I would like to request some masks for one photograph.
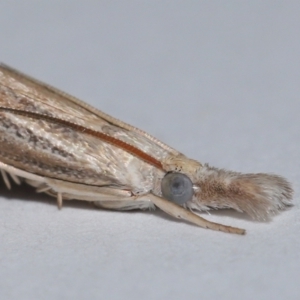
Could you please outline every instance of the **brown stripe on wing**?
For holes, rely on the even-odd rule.
[[[0,107],[0,110],[9,112],[31,118],[37,119],[41,119],[49,121],[58,124],[66,126],[75,130],[95,137],[101,140],[119,148],[141,159],[147,163],[152,165],[157,168],[163,170],[162,163],[158,160],[148,154],[137,148],[125,142],[114,137],[108,135],[104,133],[70,122],[66,120],[47,115],[33,112],[29,111],[20,110],[6,107]]]

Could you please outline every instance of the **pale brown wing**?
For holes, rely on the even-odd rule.
[[[125,151],[117,145],[112,145],[84,131],[93,130],[108,135],[132,145],[143,152],[148,153],[160,159],[170,154],[163,146],[136,129],[132,131],[121,122],[114,124],[115,119],[106,120],[101,117],[102,113],[80,101],[26,76],[5,66],[0,66],[0,107],[9,108],[15,111],[0,110],[0,160],[7,164],[31,173],[67,181],[102,186],[115,186],[143,192],[152,188],[155,168],[134,155]],[[79,125],[79,130],[74,127],[51,121],[51,117]],[[40,117],[34,118],[30,115],[23,115],[15,114],[17,110],[34,113]]]
[[[5,65],[0,64],[0,84],[2,87],[0,92],[5,95],[6,100],[1,99],[1,106],[6,106],[17,109],[31,111],[44,114],[53,115],[89,128],[104,132],[115,137],[125,141],[142,150],[149,154],[155,155],[159,160],[170,154],[178,156],[179,152],[172,148],[145,132],[135,127],[125,123],[93,107],[88,104],[53,87],[34,79],[15,70]]]

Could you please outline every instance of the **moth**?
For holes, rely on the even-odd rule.
[[[208,221],[200,216],[198,212],[213,209],[233,209],[240,212],[244,212],[256,219],[265,220],[284,207],[291,205],[293,190],[287,180],[279,176],[261,173],[257,174],[246,174],[218,169],[189,158],[145,132],[110,116],[91,106],[59,90],[23,74],[3,64],[0,67],[0,168],[3,179],[7,187],[11,187],[10,178],[18,184],[23,181],[36,188],[37,192],[43,192],[57,198],[58,208],[62,207],[63,201],[75,199],[92,202],[99,207],[116,210],[149,209],[159,208],[171,216],[185,220],[205,228],[244,235],[245,230]]]

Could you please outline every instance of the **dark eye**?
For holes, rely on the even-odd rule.
[[[193,184],[189,178],[189,177],[183,174],[179,173],[167,173],[162,180],[161,184],[161,188],[163,197],[170,201],[175,203],[181,205],[192,199],[193,193]]]

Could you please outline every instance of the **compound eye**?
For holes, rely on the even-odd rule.
[[[193,184],[189,177],[181,173],[177,173],[175,172],[173,173],[167,173],[162,180],[161,184],[161,188],[163,197],[170,201],[175,203],[181,205],[192,199],[193,193]]]

